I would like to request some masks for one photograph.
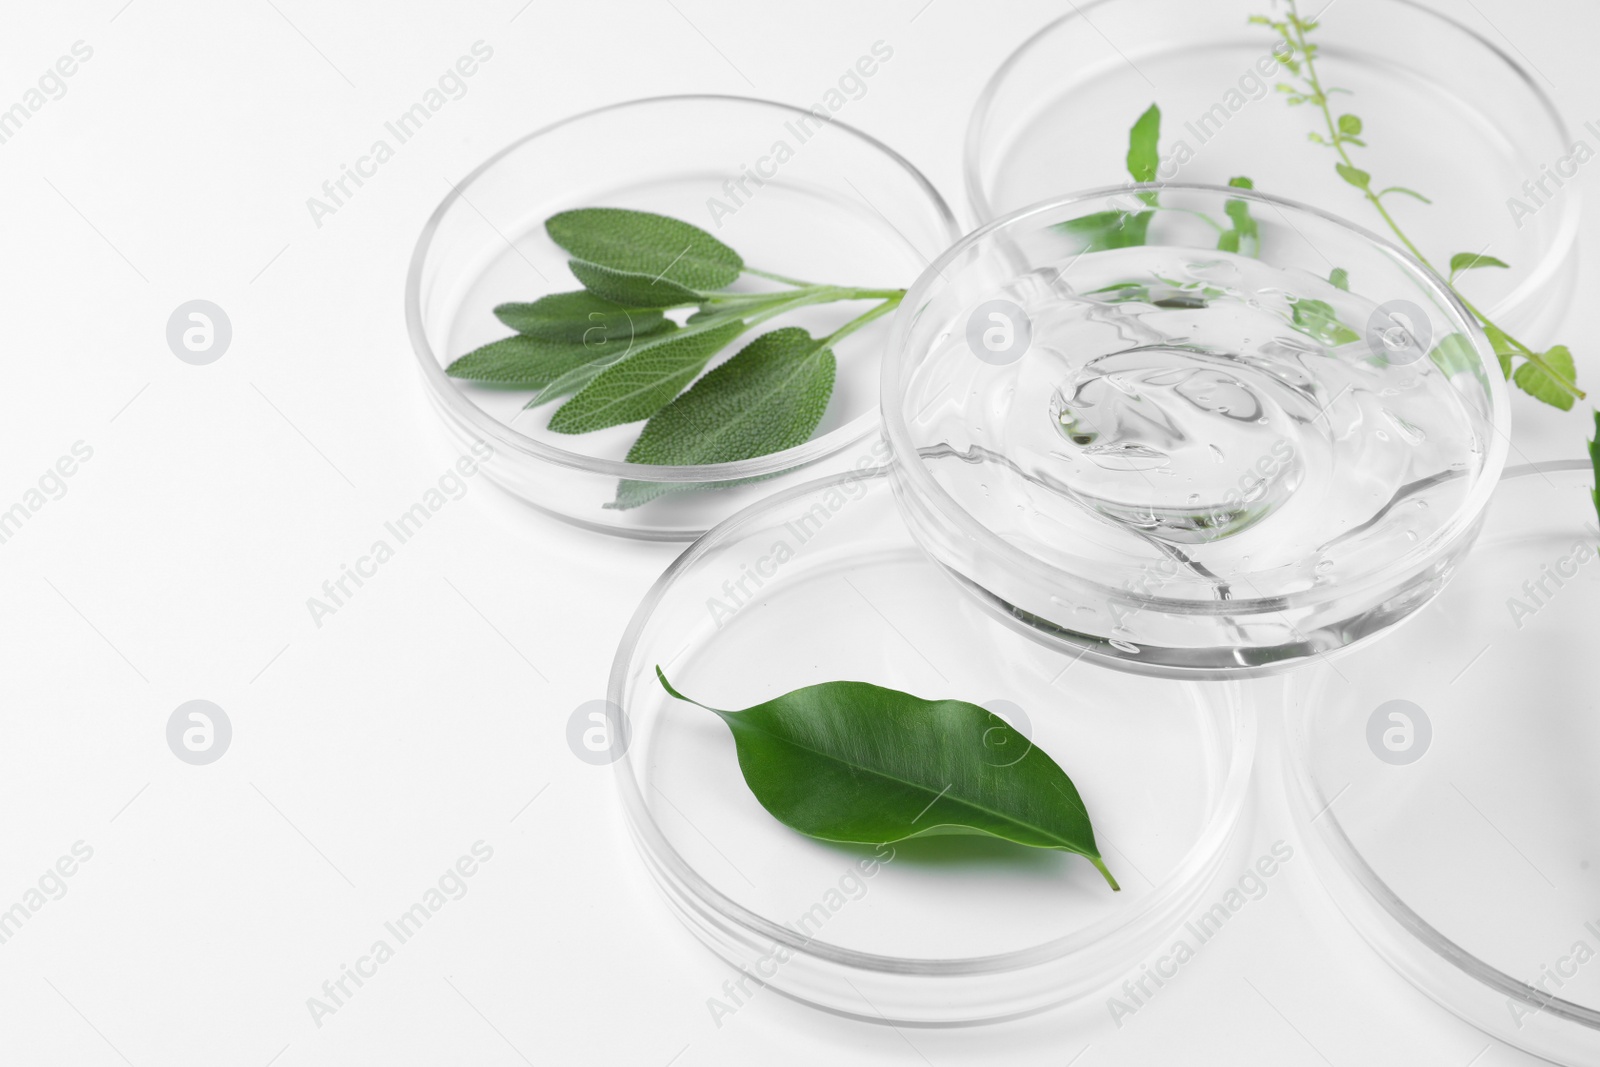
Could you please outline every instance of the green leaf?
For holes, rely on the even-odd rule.
[[[1152,104],[1136,121],[1130,129],[1129,144],[1126,162],[1129,173],[1137,183],[1155,182],[1159,164],[1159,141],[1161,113],[1157,104]]]
[[[1338,131],[1343,137],[1355,137],[1361,135],[1363,128],[1363,124],[1360,118],[1352,114],[1340,115],[1337,121]]]
[[[573,369],[596,360],[625,353],[628,343],[624,338],[589,346],[579,342],[549,340],[521,335],[516,335],[483,346],[456,359],[445,370],[451,377],[511,388],[540,388]]]
[[[567,434],[583,433],[648,418],[664,407],[698,375],[712,356],[746,329],[743,320],[718,320],[714,317],[659,337],[636,341],[633,352],[602,370],[551,417],[549,430]]]
[[[1484,255],[1480,253],[1457,253],[1450,259],[1450,273],[1452,277],[1463,271],[1488,267],[1503,268],[1509,269],[1509,264],[1491,256]]]
[[[1220,250],[1254,255],[1259,248],[1259,227],[1251,214],[1248,201],[1240,199],[1231,199],[1226,202],[1224,210],[1231,223],[1232,228],[1220,236],[1218,246]],[[1238,188],[1253,189],[1253,183],[1249,178],[1238,177],[1230,180],[1229,185]]]
[[[662,328],[666,320],[658,310],[629,309],[603,299],[586,290],[548,295],[529,303],[505,303],[494,308],[494,314],[504,324],[519,333],[552,340],[595,343],[600,341],[644,335]]]
[[[643,309],[662,309],[699,304],[703,298],[701,294],[669,280],[645,274],[625,271],[579,260],[571,260],[568,268],[590,293],[614,304]]]
[[[1292,321],[1298,329],[1322,343],[1335,346],[1359,341],[1361,335],[1341,322],[1332,306],[1324,301],[1312,299],[1301,299],[1292,306]]]
[[[1510,380],[1512,374],[1512,359],[1521,352],[1507,335],[1495,325],[1485,323],[1484,328],[1505,377]]]
[[[1564,411],[1571,410],[1575,399],[1571,391],[1563,386],[1540,366],[1531,361],[1526,361],[1517,367],[1513,377],[1514,383],[1525,392],[1543,402]],[[1575,382],[1576,377],[1574,361],[1566,346],[1556,346],[1541,354],[1542,361],[1568,382]]]
[[[736,252],[705,231],[681,220],[651,213],[611,208],[588,208],[559,213],[546,221],[546,229],[553,241],[577,259],[619,271],[664,279],[691,290],[723,289],[737,279],[743,268],[743,261]]]
[[[1347,292],[1349,291],[1349,277],[1347,269],[1335,267],[1331,270],[1328,281],[1335,287]]]
[[[943,826],[972,830],[1028,846],[1074,852],[1090,860],[1114,890],[1119,888],[1099,854],[1088,814],[1071,779],[1049,756],[983,707],[957,700],[930,701],[867,683],[842,681],[807,686],[742,711],[723,711],[696,704],[719,716],[733,733],[741,773],[757,800],[779,822],[805,835],[829,841],[879,844],[907,839]],[[695,704],[673,688],[658,666],[657,677],[670,696]],[[1022,754],[996,760],[995,750]]]
[[[820,422],[832,393],[836,367],[832,351],[802,328],[788,327],[762,334],[650,418],[626,458],[630,462],[663,465],[694,465],[730,462],[765,455],[797,446],[808,440]],[[626,509],[648,502],[672,488],[662,483],[622,481],[613,508]]]
[[[1131,212],[1108,210],[1065,221],[1059,224],[1059,228],[1079,239],[1081,252],[1099,251],[1145,245],[1149,224],[1155,213],[1151,211]]]
[[[1461,372],[1471,373],[1481,381],[1484,374],[1477,349],[1469,337],[1460,333],[1451,333],[1442,338],[1429,353],[1430,360],[1448,377]]]
[[[1596,411],[1594,415],[1595,421],[1595,437],[1589,441],[1589,453],[1595,475],[1595,486],[1591,493],[1597,512],[1597,516],[1600,516],[1600,411]]]
[[[1367,172],[1341,162],[1336,164],[1336,172],[1348,183],[1365,191],[1369,189],[1370,183],[1370,174]]]
[[[1231,187],[1253,190],[1255,187],[1252,179],[1244,176],[1237,176],[1230,179],[1227,184]]]

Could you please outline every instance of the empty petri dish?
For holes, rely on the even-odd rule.
[[[1336,153],[1307,139],[1313,133],[1326,137],[1325,120],[1313,105],[1290,106],[1276,84],[1300,81],[1273,58],[1274,31],[1247,21],[1253,14],[1284,18],[1285,5],[1258,0],[1101,0],[1081,5],[1036,33],[1006,60],[983,92],[967,131],[964,170],[971,209],[983,223],[1050,196],[1127,181],[1128,129],[1151,102],[1162,107],[1162,179],[1218,185],[1243,174],[1257,186],[1385,232],[1382,221],[1360,192],[1335,172]],[[1573,295],[1580,194],[1573,177],[1584,160],[1547,93],[1544,76],[1455,19],[1407,0],[1344,0],[1301,4],[1304,16],[1318,16],[1319,73],[1324,86],[1349,91],[1331,96],[1336,114],[1358,116],[1363,147],[1350,147],[1354,166],[1371,174],[1374,190],[1401,185],[1431,199],[1431,205],[1398,191],[1382,202],[1431,261],[1443,268],[1454,253],[1486,253],[1510,264],[1510,270],[1479,270],[1462,278],[1462,288],[1504,328],[1537,336],[1556,328]]]
[[[1378,634],[1434,596],[1471,540],[1508,450],[1506,383],[1477,326],[1442,282],[1392,245],[1325,213],[1263,194],[1204,186],[1153,185],[1091,192],[1028,207],[966,237],[924,272],[896,316],[880,390],[898,494],[917,539],[996,615],[1025,622],[1044,639],[1131,670],[1203,677],[1278,671]]]
[[[525,411],[534,391],[488,387],[451,378],[443,371],[455,358],[512,332],[492,316],[494,306],[582,288],[567,268],[568,255],[548,238],[543,222],[560,211],[584,207],[626,208],[671,216],[701,227],[734,248],[752,268],[833,285],[903,288],[960,232],[943,199],[914,167],[888,147],[821,112],[739,97],[680,96],[637,100],[581,114],[528,135],[501,150],[454,186],[423,227],[407,275],[405,305],[411,341],[430,399],[451,433],[464,446],[480,442],[493,452],[483,468],[496,482],[545,512],[587,528],[639,538],[688,540],[768,492],[827,472],[843,451],[876,430],[877,368],[887,326],[875,323],[836,344],[837,373],[827,408],[811,440],[785,451],[736,462],[677,467],[625,461],[641,422],[582,434],[559,434],[546,427],[559,402]],[[801,310],[772,323],[830,332],[871,305],[848,303]],[[756,291],[777,283],[746,275],[734,288]],[[716,358],[726,358],[756,334],[751,331]],[[635,493],[636,507],[618,491],[625,482]]]
[[[1482,535],[1440,597],[1384,639],[1296,676],[1289,721],[1291,789],[1320,878],[1344,913],[1378,953],[1434,1000],[1496,1038],[1555,1062],[1577,1066],[1600,1062],[1600,781],[1600,676],[1593,645],[1600,628],[1600,545],[1589,464],[1573,462],[1508,469],[1489,506]]]
[[[906,529],[883,470],[872,467],[786,490],[731,518],[698,541],[665,573],[634,615],[614,662],[608,697],[626,718],[628,745],[614,767],[628,823],[647,870],[679,918],[702,942],[754,982],[834,1013],[893,1023],[951,1025],[1011,1018],[1082,997],[1139,972],[1193,914],[1228,861],[1247,799],[1256,723],[1231,683],[1197,683],[1127,676],[1046,648],[1021,627],[994,620],[952,582]],[[983,705],[1057,760],[1078,786],[1119,893],[1082,857],[969,836],[907,841],[879,847],[834,845],[802,836],[772,819],[743,783],[729,729],[713,714],[669,697],[655,677],[658,664],[677,689],[712,707],[742,709],[808,684],[842,680],[865,681],[931,698],[957,698]]]

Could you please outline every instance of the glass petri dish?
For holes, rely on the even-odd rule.
[[[452,379],[443,370],[455,357],[510,333],[491,313],[496,304],[581,288],[566,267],[567,256],[545,234],[543,220],[560,211],[585,206],[622,207],[671,215],[701,226],[737,249],[749,265],[790,276],[846,284],[902,288],[960,233],[941,196],[914,167],[890,148],[836,120],[777,103],[727,96],[678,96],[637,100],[588,112],[537,131],[504,148],[455,185],[428,220],[415,247],[406,282],[405,303],[411,342],[431,401],[453,436],[464,446],[481,441],[493,451],[483,468],[496,482],[543,511],[590,529],[648,539],[690,539],[769,491],[825,472],[842,451],[875,430],[878,363],[886,328],[876,323],[836,345],[838,372],[829,406],[813,439],[787,451],[739,462],[692,466],[658,466],[623,461],[641,423],[580,435],[551,434],[545,427],[557,403],[524,412],[532,391],[494,389]],[[867,305],[836,305],[792,314],[777,323],[831,331]],[[639,508],[611,508],[622,480],[670,489]],[[737,287],[755,290],[775,287],[748,277]]]
[[[1012,1018],[1072,1000],[1136,973],[1150,952],[1164,950],[1229,860],[1246,803],[1256,736],[1255,720],[1232,686],[1129,677],[1060,655],[985,614],[931,562],[900,519],[884,469],[873,467],[788,489],[728,520],[691,546],[656,584],[631,621],[614,663],[608,696],[627,722],[625,754],[614,765],[626,817],[646,868],[681,921],[714,952],[761,984],[834,1013],[899,1024],[954,1025]],[[791,832],[763,811],[742,780],[729,731],[714,715],[667,697],[654,675],[659,664],[679,690],[714,707],[743,708],[800,686],[831,680],[863,680],[923,695],[962,697],[992,709],[1057,758],[1084,796],[1108,865],[1123,886],[1116,894],[1083,858],[972,837],[900,842],[882,849],[826,844]]]
[[[1202,186],[1165,185],[1092,192],[1023,209],[964,238],[924,273],[897,313],[881,386],[885,431],[894,451],[895,487],[916,538],[996,615],[1026,622],[1042,640],[1138,671],[1199,678],[1282,671],[1377,634],[1436,595],[1471,540],[1508,451],[1506,385],[1479,330],[1444,283],[1394,246],[1322,212],[1261,194]],[[1260,246],[1254,257],[1217,250],[1219,222],[1244,209],[1255,222]],[[1343,289],[1327,276],[1344,270]]]
[[[1600,783],[1593,769],[1600,758],[1599,675],[1593,645],[1600,626],[1600,551],[1589,463],[1572,462],[1509,469],[1493,497],[1481,538],[1442,595],[1384,640],[1294,678],[1288,723],[1292,797],[1320,878],[1346,916],[1379,954],[1434,1000],[1496,1038],[1555,1062],[1580,1066],[1600,1062]]]
[[[1284,6],[1257,0],[1098,0],[1047,25],[1016,50],[992,77],[971,118],[965,148],[965,178],[971,209],[982,223],[1053,195],[1125,181],[1128,128],[1151,101],[1161,106],[1163,118],[1161,179],[1222,185],[1237,174],[1251,177],[1257,186],[1380,230],[1382,223],[1360,194],[1335,173],[1333,151],[1307,142],[1321,116],[1309,106],[1290,107],[1273,86],[1287,77],[1271,57],[1272,31],[1246,22],[1255,13],[1283,17]],[[1436,265],[1458,252],[1485,252],[1513,265],[1510,270],[1481,270],[1463,278],[1463,290],[1513,334],[1544,335],[1557,326],[1573,295],[1580,200],[1572,138],[1544,88],[1544,79],[1470,28],[1410,0],[1340,0],[1338,4],[1307,3],[1307,14],[1321,8],[1319,65],[1324,82],[1353,92],[1337,98],[1339,112],[1353,112],[1363,120],[1365,148],[1351,150],[1378,186],[1410,186],[1433,199],[1431,206],[1398,193],[1384,203]]]

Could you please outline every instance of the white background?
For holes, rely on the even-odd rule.
[[[26,5],[10,0],[0,23],[0,107],[10,104],[79,39],[94,55],[0,152],[8,377],[0,407],[0,510],[16,502],[78,440],[94,455],[1,551],[0,909],[15,902],[80,839],[94,854],[0,951],[0,1063],[8,1065],[678,1063],[1389,1064],[1501,1067],[1533,1062],[1443,1013],[1377,962],[1323,898],[1308,863],[1297,860],[1145,1009],[1118,1030],[1101,1005],[968,1032],[906,1031],[833,1019],[766,992],[717,1028],[705,1005],[729,973],[676,924],[643,876],[621,824],[609,773],[573,759],[563,738],[570,711],[599,696],[624,622],[675,551],[566,529],[476,480],[320,629],[305,604],[454,462],[413,369],[400,306],[403,271],[421,222],[453,181],[512,138],[578,110],[647,94],[710,90],[810,104],[877,38],[896,52],[846,118],[904,152],[964,212],[958,157],[968,112],[987,74],[1032,30],[1071,7],[1063,2],[730,3],[723,0],[315,4],[305,0],[117,0]],[[1593,5],[1582,0],[1461,0],[1444,6],[1537,67],[1575,128],[1600,114]],[[469,86],[319,229],[305,203],[480,38],[495,50]],[[320,1028],[305,1004],[479,839],[494,849],[468,887]],[[192,768],[167,750],[164,727],[174,707],[197,697],[224,707],[236,733],[219,763]],[[194,297],[216,301],[233,321],[232,348],[210,367],[180,363],[164,340],[168,314]],[[1517,441],[1528,458],[1579,455],[1584,423],[1516,397]],[[1581,298],[1563,333],[1589,382],[1600,381],[1592,303]],[[1254,855],[1289,831],[1269,759]],[[1590,211],[1584,239],[1592,264],[1600,212]]]

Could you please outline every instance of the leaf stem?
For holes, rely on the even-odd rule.
[[[1111,890],[1120,892],[1120,887],[1104,862],[1099,856],[1089,855],[1085,855],[1102,874],[1110,886]]]
[[[807,282],[776,273],[762,270],[747,265],[743,267],[743,272],[752,275],[796,287],[814,287],[814,283]]]
[[[1324,89],[1317,72],[1313,50],[1306,38],[1306,24],[1298,14],[1298,0],[1288,0],[1289,17],[1288,24],[1293,33],[1292,43],[1299,51],[1305,70],[1305,76],[1311,90],[1310,99],[1315,103],[1323,118],[1328,132],[1328,142],[1338,154],[1345,168],[1351,171],[1359,171],[1345,147],[1347,138],[1340,130],[1328,102],[1329,90]],[[1486,329],[1491,329],[1517,349],[1524,359],[1535,366],[1562,390],[1579,399],[1586,398],[1586,393],[1545,361],[1542,356],[1495,324],[1454,286],[1453,279],[1447,284],[1465,307]],[[1394,235],[1416,259],[1431,271],[1438,273],[1429,260],[1405,233],[1383,204],[1381,194],[1371,191],[1370,180],[1359,188]]]
[[[820,347],[831,347],[839,341],[881,317],[895,310],[899,305],[905,294],[902,290],[898,295],[886,299],[878,305],[840,327],[822,341]]]

